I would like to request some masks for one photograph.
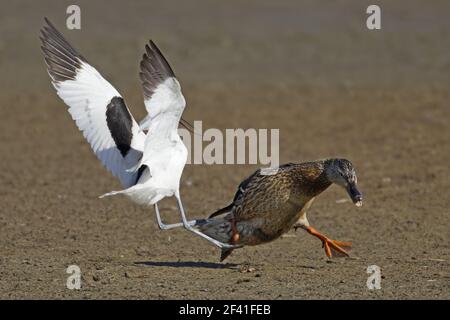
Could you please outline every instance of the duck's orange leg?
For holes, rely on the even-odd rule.
[[[349,256],[348,252],[342,248],[350,248],[352,244],[349,242],[341,242],[334,240],[330,239],[324,235],[320,233],[315,229],[312,227],[307,227],[306,229],[308,233],[320,239],[322,242],[325,252],[328,257],[332,257],[333,256],[332,252],[333,250],[335,254],[337,253],[345,256]]]

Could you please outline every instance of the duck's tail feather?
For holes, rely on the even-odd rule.
[[[221,251],[220,262],[222,262],[232,253],[234,249],[222,249]]]
[[[219,217],[217,218],[210,218],[202,220],[201,219],[201,223],[197,223],[194,227],[201,232],[223,243],[229,243],[231,236],[231,225],[230,221],[224,217]]]
[[[223,243],[230,243],[232,235],[231,216],[230,211],[224,211],[225,208],[217,211],[211,215],[208,219],[201,220],[193,227],[205,234]],[[221,249],[220,261],[222,262],[232,253],[234,249]],[[224,215],[222,214],[228,213],[228,214]]]

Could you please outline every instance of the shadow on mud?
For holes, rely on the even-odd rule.
[[[151,267],[162,267],[185,268],[196,268],[219,269],[234,269],[239,266],[236,264],[224,263],[202,262],[187,261],[171,262],[159,261],[155,262],[149,261],[145,261],[143,262],[135,262],[136,265],[143,265]]]

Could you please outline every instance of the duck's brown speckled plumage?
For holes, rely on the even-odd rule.
[[[262,175],[260,170],[251,176],[246,183],[237,193],[234,202],[233,214],[237,223],[257,218],[261,219],[259,235],[266,235],[260,239],[254,239],[251,244],[255,244],[272,240],[278,237],[283,233],[290,229],[299,218],[302,210],[309,201],[328,187],[331,183],[325,177],[322,162],[310,162],[301,164],[290,164],[282,166],[276,174],[272,175]]]
[[[290,163],[279,167],[278,171],[274,174],[264,175],[259,169],[240,184],[233,201],[230,205],[215,212],[202,224],[198,226],[201,231],[223,242],[230,242],[232,231],[231,224],[236,222],[236,228],[240,235],[238,245],[256,245],[274,240],[295,226],[309,226],[305,213],[316,196],[329,187],[332,183],[327,176],[326,169],[332,163],[332,159],[296,164]],[[232,250],[226,250],[221,255],[223,260]]]

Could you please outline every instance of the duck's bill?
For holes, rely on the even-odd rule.
[[[354,204],[359,207],[361,207],[363,202],[362,203],[363,198],[362,194],[357,188],[356,184],[349,184],[347,188],[347,191]]]

